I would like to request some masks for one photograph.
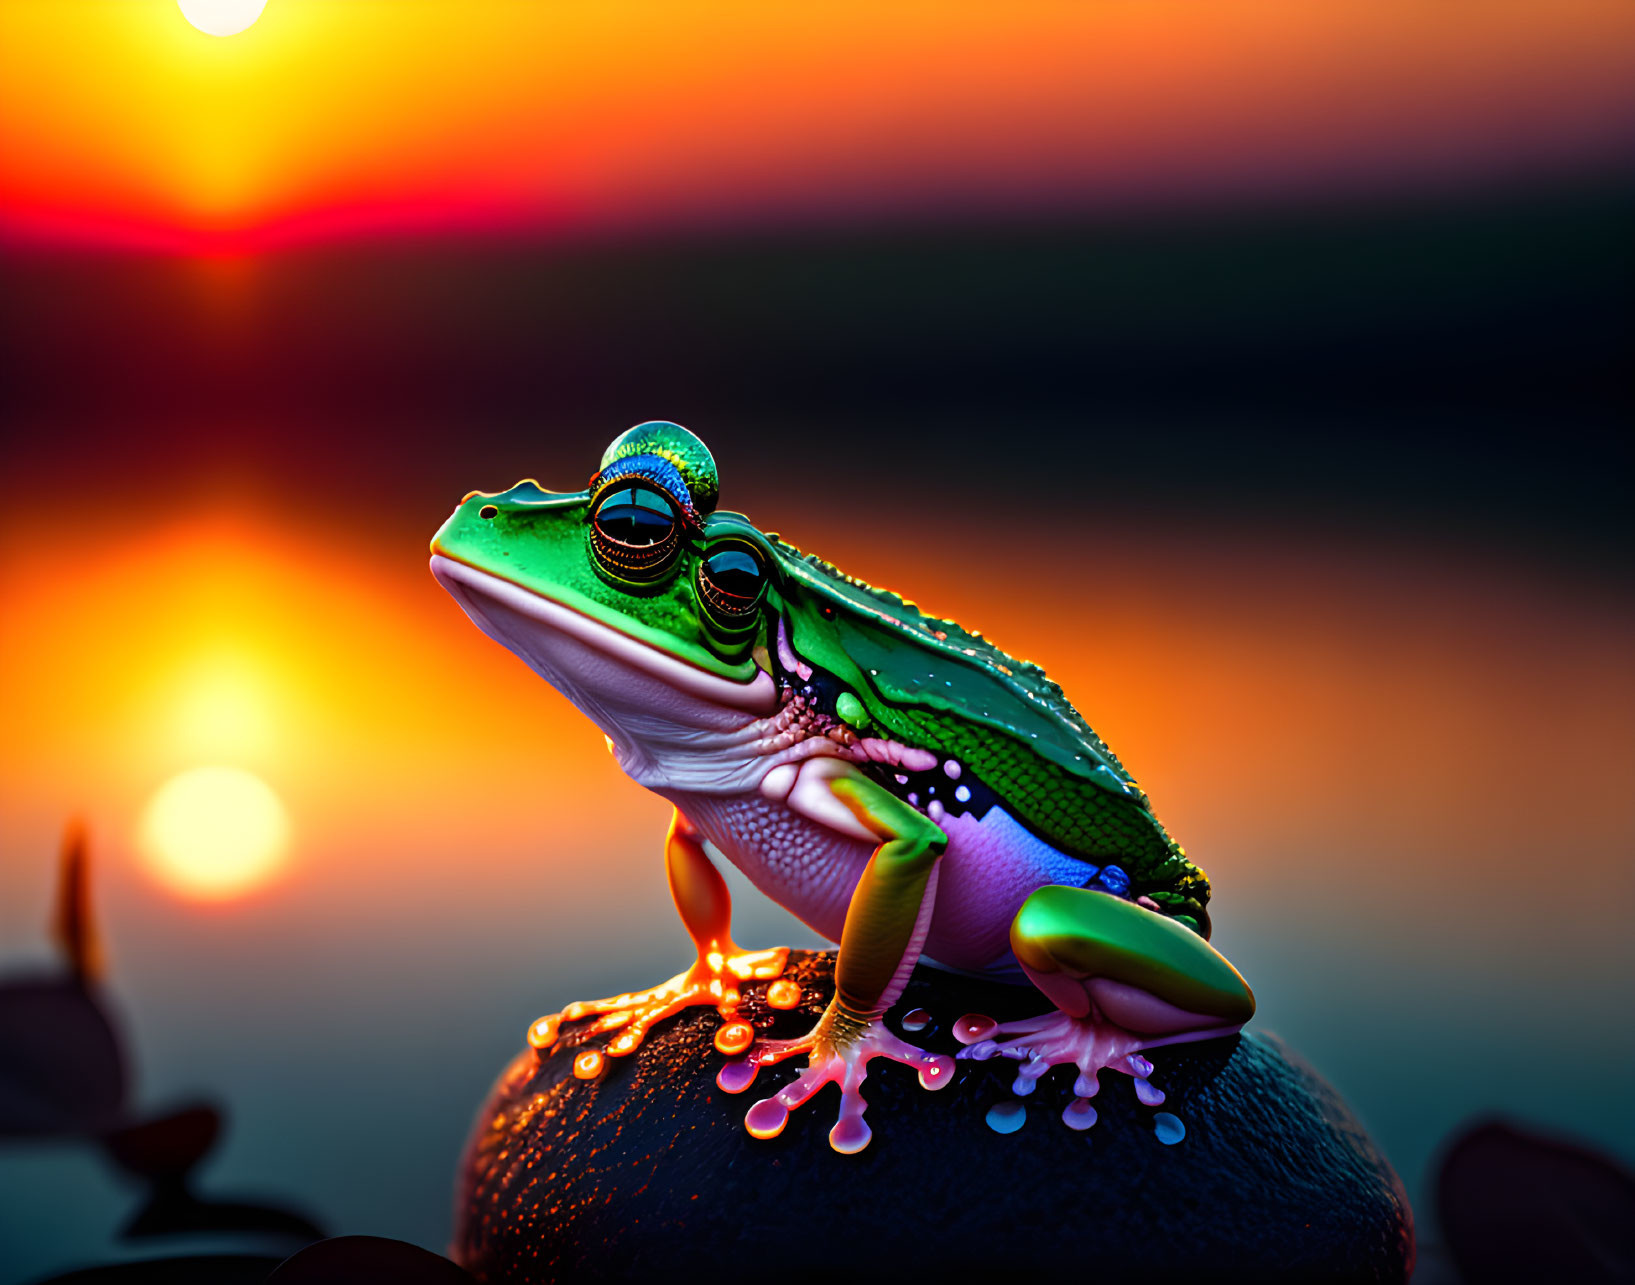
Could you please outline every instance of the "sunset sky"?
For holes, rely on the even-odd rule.
[[[172,0],[0,0],[0,358],[8,378],[0,507],[0,964],[45,959],[55,844],[71,815],[86,819],[111,972],[151,1102],[209,1090],[236,1113],[221,1180],[311,1201],[342,1230],[445,1243],[449,1180],[470,1111],[532,1017],[577,997],[656,981],[685,962],[658,857],[667,807],[620,776],[592,725],[471,625],[426,572],[427,540],[461,495],[521,478],[577,489],[615,433],[646,417],[684,421],[716,450],[728,507],[1043,664],[1146,786],[1164,820],[1215,880],[1216,940],[1256,987],[1263,1017],[1347,1093],[1421,1198],[1439,1139],[1474,1111],[1507,1109],[1635,1157],[1635,1032],[1604,1016],[1625,998],[1635,897],[1635,615],[1627,502],[1635,8],[1624,0],[1406,0],[828,5],[432,0],[272,0],[248,31],[221,39],[191,28]],[[44,1273],[124,1216],[111,1181],[0,1153],[0,1262]],[[203,769],[246,774],[271,795],[251,879],[222,881],[155,852],[154,803],[168,783]],[[31,1260],[6,1254],[10,1209],[68,1210]],[[745,944],[809,936],[741,887]],[[1572,1046],[1572,1086],[1544,1093],[1538,1048]]]
[[[1635,142],[1635,11],[1618,0],[1509,0],[1437,5],[1381,0],[1111,3],[777,5],[413,0],[274,0],[248,32],[221,40],[189,27],[171,0],[9,0],[0,10],[0,203],[9,240],[190,249],[255,247],[349,236],[487,231],[526,235],[869,220],[1280,195],[1450,188],[1559,172],[1619,155]]]

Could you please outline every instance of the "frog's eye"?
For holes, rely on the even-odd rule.
[[[673,503],[660,493],[644,486],[615,487],[597,499],[592,518],[592,542],[597,558],[604,570],[617,579],[642,583],[657,579],[672,565],[680,548],[681,526]]]
[[[728,628],[746,625],[754,619],[765,592],[766,574],[761,561],[749,547],[732,544],[709,553],[699,562],[697,582],[699,600],[718,624]]]

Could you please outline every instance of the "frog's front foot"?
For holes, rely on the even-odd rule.
[[[1141,1052],[1172,1040],[1139,1035],[1118,1026],[1096,1014],[1075,1018],[1057,1010],[1035,1018],[1003,1023],[972,1013],[956,1021],[952,1033],[965,1046],[957,1057],[982,1061],[998,1057],[1021,1061],[1012,1091],[1021,1097],[1032,1094],[1040,1078],[1054,1066],[1071,1065],[1077,1068],[1073,1100],[1063,1112],[1064,1123],[1077,1130],[1089,1129],[1096,1121],[1096,1112],[1089,1100],[1099,1092],[1099,1072],[1106,1068],[1132,1075],[1137,1098],[1146,1106],[1158,1106],[1166,1100],[1163,1092],[1149,1081],[1154,1065]]]
[[[867,1106],[861,1092],[869,1060],[881,1056],[915,1068],[922,1088],[939,1089],[951,1082],[954,1066],[951,1057],[925,1052],[890,1033],[879,1017],[852,1013],[832,1003],[812,1032],[800,1039],[758,1042],[745,1057],[724,1067],[716,1079],[719,1087],[730,1093],[744,1092],[762,1067],[805,1052],[809,1061],[797,1078],[777,1093],[756,1103],[745,1116],[745,1128],[756,1138],[769,1139],[781,1133],[791,1113],[831,1081],[841,1087],[840,1116],[829,1134],[830,1145],[838,1152],[853,1154],[868,1146],[872,1131],[862,1117]]]
[[[570,1004],[558,1013],[540,1017],[528,1028],[528,1043],[542,1055],[556,1045],[562,1024],[595,1018],[584,1030],[588,1036],[616,1030],[618,1034],[600,1051],[586,1048],[575,1057],[574,1074],[583,1079],[593,1078],[603,1069],[605,1056],[624,1057],[636,1050],[654,1024],[690,1006],[713,1005],[725,1021],[716,1034],[716,1047],[725,1053],[740,1053],[754,1035],[749,1027],[736,1019],[744,981],[778,979],[784,970],[789,949],[782,947],[748,953],[730,944],[724,949],[706,951],[691,968],[648,990]]]

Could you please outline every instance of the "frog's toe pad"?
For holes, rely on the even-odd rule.
[[[861,1092],[869,1061],[880,1056],[915,1068],[922,1087],[934,1090],[952,1082],[954,1061],[945,1055],[929,1053],[903,1041],[875,1020],[858,1036],[842,1044],[812,1037],[803,1041],[769,1042],[738,1062],[729,1063],[717,1077],[718,1086],[731,1093],[747,1090],[760,1066],[777,1061],[797,1051],[810,1050],[807,1067],[779,1092],[754,1104],[745,1116],[745,1127],[753,1137],[767,1139],[778,1136],[786,1125],[791,1111],[799,1107],[831,1081],[841,1088],[840,1116],[828,1136],[833,1149],[848,1155],[866,1148],[873,1134],[862,1117],[867,1106]]]

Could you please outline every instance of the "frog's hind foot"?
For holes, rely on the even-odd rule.
[[[1165,1094],[1149,1081],[1153,1068],[1144,1051],[1166,1045],[1208,1039],[1235,1033],[1254,1013],[1254,999],[1242,977],[1201,935],[1152,910],[1097,890],[1052,886],[1035,891],[1017,913],[1011,928],[1011,949],[1032,982],[1057,1008],[1039,1017],[1001,1024],[980,1015],[968,1015],[955,1024],[954,1035],[965,1046],[958,1057],[981,1061],[999,1057],[1021,1061],[1012,1090],[1021,1097],[1032,1093],[1040,1078],[1055,1065],[1076,1067],[1075,1098],[1062,1116],[1070,1128],[1088,1129],[1097,1119],[1089,1100],[1098,1092],[1100,1071],[1108,1068],[1132,1075],[1138,1099],[1147,1106],[1161,1105]]]
[[[861,1092],[869,1061],[879,1056],[915,1068],[922,1088],[937,1090],[952,1082],[953,1060],[945,1055],[929,1053],[893,1035],[879,1018],[853,1014],[832,1004],[811,1033],[799,1039],[757,1042],[746,1056],[723,1067],[717,1078],[718,1086],[729,1094],[748,1090],[760,1068],[805,1052],[809,1062],[796,1079],[775,1094],[756,1103],[745,1116],[745,1127],[754,1138],[769,1139],[781,1134],[791,1113],[831,1081],[842,1090],[839,1117],[829,1134],[830,1145],[839,1153],[854,1154],[867,1146],[873,1133],[862,1117],[867,1106]]]
[[[618,1031],[599,1053],[588,1049],[575,1057],[574,1074],[582,1079],[592,1078],[602,1070],[605,1057],[625,1057],[637,1050],[652,1026],[690,1006],[712,1005],[724,1020],[715,1037],[718,1050],[729,1053],[741,1051],[744,1043],[733,1043],[748,1026],[736,1020],[744,982],[779,978],[787,962],[788,948],[780,947],[761,951],[708,951],[694,966],[651,989],[596,1000],[575,1002],[557,1013],[543,1016],[530,1025],[527,1034],[528,1042],[542,1058],[556,1046],[563,1025],[594,1018],[581,1032],[588,1037]]]
[[[1099,1074],[1105,1068],[1131,1075],[1138,1100],[1151,1108],[1163,1104],[1166,1095],[1149,1081],[1154,1067],[1142,1051],[1176,1040],[1136,1035],[1093,1013],[1081,1019],[1056,1011],[1032,1018],[1003,1024],[978,1014],[967,1015],[954,1024],[953,1034],[965,1047],[957,1055],[960,1060],[986,1061],[998,1057],[1021,1062],[1011,1089],[1018,1097],[1033,1094],[1039,1080],[1056,1065],[1072,1065],[1078,1073],[1073,1085],[1074,1098],[1063,1112],[1063,1122],[1075,1130],[1089,1129],[1096,1121],[1096,1112],[1090,1101],[1100,1091]]]

